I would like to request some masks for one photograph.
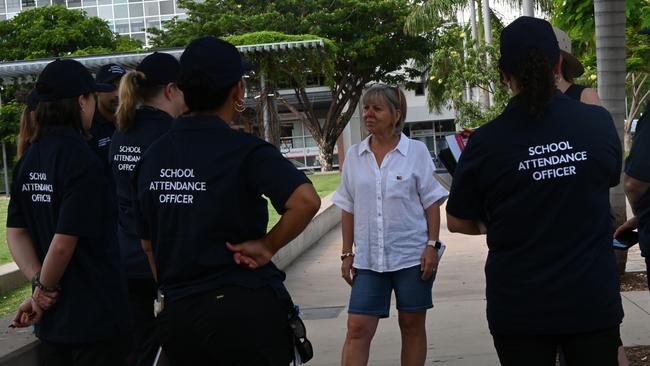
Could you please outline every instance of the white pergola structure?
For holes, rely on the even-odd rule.
[[[147,56],[156,51],[170,54],[179,59],[185,48],[170,48],[168,49],[148,50],[144,52],[135,52],[69,57],[61,57],[75,59],[84,65],[91,73],[95,73],[101,66],[110,63],[116,63],[128,69],[133,69]],[[57,58],[49,58],[47,59],[40,59],[4,62],[0,62],[0,79],[3,83],[12,81],[13,79],[28,78],[35,80],[46,65]],[[324,44],[323,40],[307,40],[301,41],[281,42],[235,46],[242,55],[261,53],[279,53],[290,50],[300,49],[323,48]],[[9,195],[6,150],[4,141],[2,144],[4,177],[6,194]],[[264,118],[265,136],[268,140],[268,110],[263,113]],[[261,83],[264,84],[265,77],[259,69]],[[0,98],[0,108],[2,103]],[[264,91],[264,85],[261,86]]]

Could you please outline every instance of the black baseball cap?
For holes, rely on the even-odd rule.
[[[165,85],[169,83],[176,82],[180,73],[180,62],[173,56],[166,53],[154,52],[144,58],[136,68],[136,70],[142,72],[146,77],[145,83],[152,85]]]
[[[38,96],[36,90],[37,89],[32,89],[27,96],[26,100],[27,110],[30,112],[34,112],[36,109],[38,105],[39,99],[38,101]]]
[[[111,90],[112,86],[110,85],[96,83],[89,71],[78,61],[71,59],[58,59],[46,65],[39,76],[35,86],[36,91],[34,97],[39,101],[52,101],[74,97],[93,92],[106,92]]]
[[[114,81],[119,79],[128,72],[120,65],[114,63],[110,63],[102,66],[97,72],[95,79],[97,83],[110,84],[112,85]],[[115,90],[115,87],[113,86],[112,90],[108,90],[110,91]]]
[[[237,81],[247,72],[253,69],[251,64],[243,60],[236,47],[225,41],[212,36],[205,36],[194,40],[187,46],[180,58],[181,75],[197,71],[204,73],[216,86],[226,86],[234,84]]]
[[[531,17],[523,16],[518,18],[503,29],[501,33],[500,42],[500,50],[501,56],[499,60],[499,68],[506,72],[512,73],[517,71],[523,57],[528,50],[535,49],[542,51],[552,63],[557,63],[560,53],[560,51],[557,38],[551,25],[548,21],[542,19]]]

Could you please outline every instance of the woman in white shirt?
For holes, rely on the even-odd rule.
[[[424,365],[427,349],[425,324],[426,310],[433,307],[431,291],[438,263],[441,244],[439,240],[440,213],[439,207],[449,193],[434,179],[434,167],[427,146],[402,134],[407,108],[404,93],[397,87],[377,83],[368,89],[362,99],[364,123],[371,135],[360,143],[351,147],[346,156],[341,183],[333,198],[334,203],[342,209],[342,276],[352,289],[348,311],[348,330],[342,353],[342,366],[367,365],[370,345],[380,319],[389,316],[391,293],[395,291],[402,342],[401,365]]]

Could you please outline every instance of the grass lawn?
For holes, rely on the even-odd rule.
[[[9,200],[4,197],[0,197],[0,264],[8,263],[13,261],[6,243],[6,229],[7,209]]]
[[[309,175],[308,177],[312,182],[316,190],[318,195],[322,198],[328,195],[336,190],[340,182],[340,172],[333,172],[331,173],[320,173]],[[270,229],[277,223],[280,217],[275,210],[268,199],[268,204],[269,220],[267,228]]]

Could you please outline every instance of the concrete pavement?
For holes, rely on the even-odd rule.
[[[484,237],[473,237],[448,233],[443,219],[440,238],[447,244],[447,250],[441,263],[434,287],[434,308],[427,315],[428,347],[427,364],[492,366],[499,364],[487,326],[484,291],[485,284],[483,268],[487,250]],[[340,364],[340,350],[346,333],[347,305],[350,289],[340,276],[340,263],[341,239],[340,226],[337,226],[287,269],[287,285],[296,303],[300,305],[305,314],[308,336],[314,345],[315,357],[309,364],[315,366],[332,366]],[[650,294],[643,292],[623,292],[623,301],[626,315],[622,329],[622,336],[625,346],[650,345]],[[390,318],[381,320],[371,348],[370,366],[399,366],[400,352],[400,337],[394,300]]]

